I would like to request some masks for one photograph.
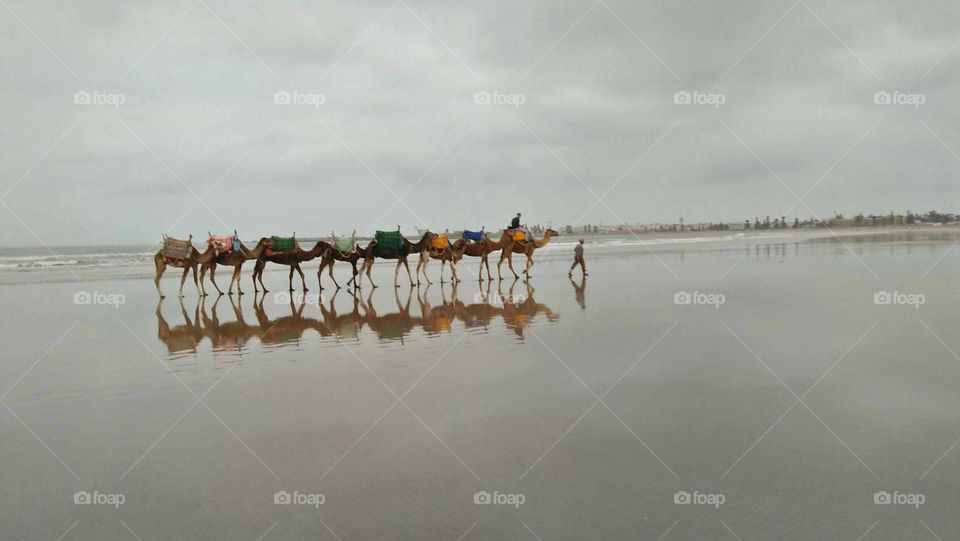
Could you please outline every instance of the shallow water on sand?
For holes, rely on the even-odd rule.
[[[307,298],[286,291],[286,272],[267,273],[268,293],[255,296],[244,273],[244,297],[168,298],[159,303],[150,279],[0,285],[3,361],[0,365],[0,539],[71,539],[559,539],[859,539],[948,538],[960,529],[960,432],[960,280],[955,232],[930,238],[873,235],[840,239],[756,240],[718,249],[628,249],[587,253],[590,277],[568,280],[563,258],[539,258],[531,280],[477,285],[475,262],[461,264],[461,285],[391,288],[392,266],[376,266],[377,290],[316,292],[314,269]],[[76,492],[123,495],[122,506],[74,504]],[[874,504],[879,491],[924,497],[919,506]],[[684,494],[715,505],[675,504]],[[891,293],[892,304],[874,304],[880,292]],[[171,276],[162,285],[172,295],[178,281]]]

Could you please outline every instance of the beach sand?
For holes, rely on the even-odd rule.
[[[513,279],[477,286],[475,259],[459,266],[463,281],[455,291],[448,285],[392,288],[392,264],[375,266],[376,291],[366,285],[358,297],[316,288],[316,261],[305,265],[311,297],[286,294],[286,271],[265,274],[270,293],[254,296],[246,266],[241,300],[210,297],[199,303],[191,283],[181,304],[176,296],[176,270],[162,281],[169,298],[159,303],[151,278],[140,271],[123,279],[23,279],[24,272],[0,286],[3,361],[0,365],[0,538],[7,539],[578,539],[856,539],[951,538],[960,526],[960,360],[960,254],[958,230],[752,238],[716,245],[629,245],[585,252],[590,277],[567,279],[572,249],[537,258],[530,285]],[[924,496],[922,506],[874,504],[879,492]],[[73,503],[79,490],[113,503],[122,494],[122,505]],[[875,295],[884,292],[897,304],[875,304]],[[685,492],[702,503],[676,504]],[[348,279],[348,265],[338,265],[338,281]],[[440,264],[432,262],[429,273],[436,281]],[[224,289],[230,272],[218,273]]]

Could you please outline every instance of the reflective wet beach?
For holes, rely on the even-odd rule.
[[[754,243],[723,249],[633,249],[587,254],[591,277],[567,279],[567,259],[539,259],[532,280],[503,283],[388,287],[393,268],[377,267],[377,290],[286,292],[284,271],[266,276],[271,292],[255,296],[244,273],[246,296],[157,300],[149,279],[2,285],[4,346],[0,511],[4,538],[124,539],[210,538],[599,539],[857,539],[950,538],[960,527],[955,510],[960,502],[960,454],[952,446],[960,435],[960,351],[956,236]],[[874,504],[875,493],[923,494],[920,506]],[[124,304],[73,304],[77,292],[124,294]],[[123,505],[73,504],[77,492],[124,495]],[[673,503],[686,493],[721,505]],[[874,304],[878,292],[899,293],[889,304]],[[923,304],[895,304],[919,293]],[[685,292],[690,304],[674,303]]]

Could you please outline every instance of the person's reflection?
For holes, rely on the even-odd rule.
[[[501,314],[507,327],[512,330],[518,337],[523,338],[523,330],[531,324],[535,316],[542,312],[547,316],[548,321],[554,321],[559,318],[547,305],[536,302],[534,298],[534,288],[528,281],[524,281],[526,295],[522,297],[515,294],[515,288],[517,281],[515,280],[509,290],[509,297],[504,297],[500,294],[503,305]]]
[[[464,306],[457,313],[458,317],[462,320],[468,329],[477,328],[487,328],[493,316],[499,313],[498,309],[491,304],[491,281],[486,281],[486,291],[478,291],[473,297],[473,303]]]
[[[200,311],[199,304],[196,306],[193,321],[185,308],[182,296],[179,303],[184,324],[171,327],[164,318],[161,308],[163,299],[158,302],[156,309],[156,315],[158,323],[158,339],[166,345],[168,356],[173,356],[186,353],[196,353],[198,345],[203,337],[203,331],[200,324]]]
[[[413,288],[408,289],[408,297],[405,304],[400,301],[399,291],[395,288],[395,300],[399,312],[382,315],[378,314],[372,302],[373,290],[369,294],[366,302],[360,301],[364,312],[364,320],[369,327],[376,332],[380,341],[390,341],[399,340],[403,343],[404,338],[418,323],[410,314],[410,306],[413,295]]]
[[[579,285],[571,278],[569,278],[571,284],[573,285],[575,293],[575,298],[577,303],[580,307],[582,311],[586,309],[585,302],[585,294],[586,280],[585,276],[582,276]]]

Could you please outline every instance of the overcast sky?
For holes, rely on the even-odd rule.
[[[960,209],[960,3],[950,0],[925,2],[793,0],[719,2],[614,0],[461,2],[413,0],[366,2],[180,1],[102,2],[3,0],[0,18],[0,245],[154,243],[164,231],[179,237],[238,229],[243,238],[296,232],[300,236],[418,226],[436,228],[502,228],[518,209],[529,224],[594,224],[752,220],[756,216],[824,216],[841,213]]]

